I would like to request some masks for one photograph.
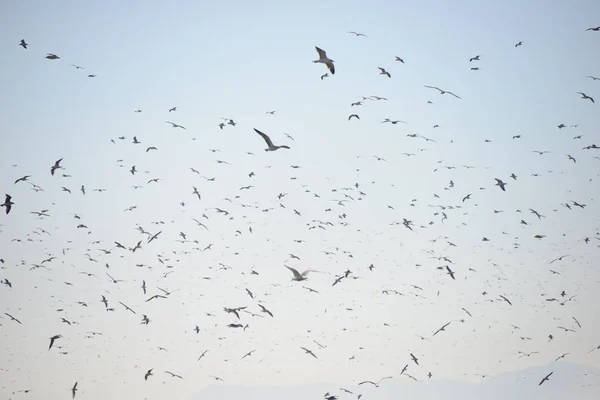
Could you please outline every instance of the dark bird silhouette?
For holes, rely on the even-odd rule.
[[[176,378],[183,379],[183,377],[177,374],[175,374],[169,371],[165,371],[165,373],[172,375],[170,376]]]
[[[58,334],[56,335],[55,335],[50,338],[50,342],[48,350],[50,350],[52,348],[55,341],[56,340],[63,337],[61,336],[63,335]]]
[[[591,101],[593,103],[595,103],[594,99],[591,97],[582,92],[576,92],[582,96],[581,98],[583,99],[587,99]]]
[[[311,355],[316,359],[318,359],[316,355],[310,350],[306,348],[302,347],[300,348],[305,351],[305,354],[309,354]]]
[[[5,197],[5,202],[2,204],[0,204],[0,207],[5,207],[5,212],[7,215],[11,211],[12,207],[14,204],[11,199],[13,198],[10,195],[6,194]]]
[[[149,369],[144,376],[144,378],[147,382],[148,378],[148,377],[153,375],[152,373],[153,369]]]
[[[551,372],[543,378],[538,385],[539,386],[541,386],[544,382],[549,381],[550,376],[554,373],[552,372]]]
[[[51,168],[50,171],[51,171],[51,175],[54,176],[56,169],[64,169],[60,166],[60,162],[64,159],[60,158],[62,159],[57,160]]]
[[[24,39],[22,39],[19,44],[19,46],[24,47],[22,48],[27,49],[28,44],[26,43]]]

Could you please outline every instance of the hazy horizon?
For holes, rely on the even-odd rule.
[[[279,385],[284,388],[333,382],[351,386],[389,376],[402,383],[416,379],[415,396],[435,396],[427,390],[441,390],[450,397],[488,377],[540,368],[517,383],[504,383],[507,397],[522,386],[531,399],[547,399],[547,394],[599,395],[600,343],[599,283],[600,235],[600,104],[600,3],[590,0],[564,4],[541,1],[488,3],[474,1],[373,2],[349,1],[286,3],[264,1],[212,3],[183,0],[171,2],[30,1],[0,4],[1,47],[3,51],[0,196],[0,236],[0,399],[70,398],[76,381],[75,399],[192,399],[206,387]],[[386,381],[377,390],[363,385],[364,399],[385,393]],[[268,135],[273,144],[289,146],[271,152],[255,129]],[[335,75],[319,59],[318,46],[335,64]],[[287,267],[310,272],[299,282]],[[554,370],[562,362],[576,367]]]

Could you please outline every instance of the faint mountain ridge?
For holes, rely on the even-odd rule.
[[[417,400],[451,399],[472,400],[600,400],[600,369],[585,365],[565,363],[552,363],[545,366],[534,366],[524,370],[505,372],[493,377],[484,378],[478,383],[450,380],[429,380],[414,382],[409,378],[384,381],[379,388],[368,385],[345,385],[321,383],[292,386],[244,386],[210,385],[191,398],[191,400],[231,400],[235,399],[254,400],[298,400],[323,399],[326,392],[338,396],[339,400],[356,399],[358,394],[362,394],[362,400],[396,400],[402,398]],[[550,372],[554,372],[549,381],[538,387],[542,378]],[[352,395],[339,389],[344,388],[350,390]]]

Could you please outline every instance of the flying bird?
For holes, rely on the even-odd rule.
[[[58,169],[62,169],[64,168],[60,166],[60,162],[64,159],[62,158],[58,160],[57,160],[51,168],[50,171],[51,171],[51,175],[54,176],[55,171]]]
[[[539,386],[541,386],[544,382],[549,381],[550,376],[554,373],[552,372],[551,372],[543,378],[538,385]]]
[[[301,273],[300,273],[295,269],[291,267],[287,266],[284,266],[287,268],[292,272],[294,276],[292,279],[292,280],[297,281],[302,281],[308,279],[307,276],[309,272],[315,272],[311,270],[307,270]]]
[[[27,49],[28,44],[26,43],[24,39],[22,39],[19,44],[19,46],[24,47],[22,48]]]
[[[459,99],[461,99],[462,98],[453,93],[449,91],[444,90],[437,87],[430,86],[424,85],[424,87],[434,89],[439,91],[441,95],[445,94],[449,94]]]
[[[290,147],[286,145],[284,145],[278,146],[274,145],[269,136],[260,131],[255,128],[254,129],[256,133],[257,133],[264,139],[268,146],[269,147],[264,150],[267,151],[275,151],[281,148],[288,149],[290,149]]]
[[[583,99],[587,99],[591,101],[593,103],[595,103],[594,99],[591,97],[582,92],[576,92],[582,96],[581,98]]]
[[[50,342],[48,350],[50,350],[52,348],[55,341],[56,340],[63,337],[61,336],[63,335],[58,334],[56,335],[55,335],[50,338]]]
[[[12,198],[10,195],[6,194],[5,197],[5,202],[2,204],[0,204],[0,207],[5,207],[5,213],[8,215],[11,209],[14,204],[11,200]]]
[[[379,67],[377,68],[380,70],[380,74],[382,75],[386,75],[390,78],[391,78],[391,74],[384,69],[385,68]]]
[[[328,68],[332,75],[335,74],[334,60],[329,59],[327,56],[326,52],[318,47],[315,47],[317,52],[319,56],[318,60],[312,61],[315,63],[321,63],[325,64]]]

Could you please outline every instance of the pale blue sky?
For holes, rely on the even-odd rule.
[[[599,25],[600,4],[594,1],[418,2],[185,2],[7,2],[0,4],[1,88],[2,132],[0,190],[13,196],[12,212],[0,217],[0,276],[14,286],[0,285],[0,398],[23,398],[12,391],[31,388],[33,398],[64,398],[79,380],[78,398],[97,399],[110,397],[191,398],[218,375],[231,385],[292,385],[326,382],[352,382],[398,374],[413,352],[423,366],[408,369],[417,378],[478,381],[476,374],[491,375],[549,364],[566,351],[570,362],[600,368],[598,332],[598,244],[600,151],[581,148],[600,143],[600,83],[585,76],[600,76],[600,33],[585,30]],[[243,306],[263,317],[242,314],[246,332],[225,327],[236,319],[221,308]],[[335,61],[336,75],[320,80],[327,68],[315,63],[317,45]],[[317,270],[306,283],[292,282],[284,265]],[[267,153],[255,127],[292,149]],[[433,257],[449,257],[456,281],[437,268],[449,264]],[[346,279],[332,288],[335,277],[349,268],[358,279]],[[163,293],[156,287],[176,291],[167,298],[144,302],[150,295]],[[143,239],[141,251],[114,249],[114,240],[131,247]],[[45,191],[34,192],[28,182],[12,183],[25,174]],[[415,335],[428,336],[448,321],[452,324],[429,342]],[[135,226],[162,235],[150,244]],[[363,95],[389,98],[352,107]],[[64,169],[52,178],[48,168],[61,157]],[[60,333],[59,348],[47,351],[48,337]],[[437,86],[460,95],[460,100],[422,86]],[[49,255],[57,257],[43,269],[29,270]],[[218,129],[223,117],[235,119],[237,126]],[[38,219],[29,212],[49,209],[50,218]],[[274,313],[275,319],[260,313],[258,300]],[[116,312],[105,312],[100,296],[104,295]],[[571,200],[586,204],[586,209],[563,207]],[[494,185],[496,177],[508,183],[506,193]],[[404,217],[415,222],[412,232],[400,224]],[[300,346],[313,350],[320,360],[304,355]],[[581,99],[577,91],[596,97],[596,103]],[[152,367],[156,376],[144,381],[144,372]],[[164,370],[183,375],[184,380],[171,379]],[[528,211],[531,207],[547,217],[539,220]],[[198,227],[192,217],[204,221],[211,231]],[[547,262],[564,254],[572,255],[549,266]],[[174,129],[164,121],[174,121],[188,129]],[[151,318],[149,326],[140,325],[142,313]],[[46,52],[60,55],[60,60],[45,60]],[[407,124],[380,124],[387,117]],[[215,206],[229,211],[231,218],[216,213]],[[380,76],[377,67],[384,67],[393,77]],[[118,301],[128,304],[138,315],[125,311]],[[192,185],[200,190],[202,201],[192,195]],[[125,281],[113,284],[104,272]],[[348,31],[364,32],[369,38],[352,36]],[[16,316],[23,324],[12,322],[3,312]],[[519,351],[540,353],[519,359]],[[181,231],[193,242],[179,243]],[[103,332],[89,340],[86,331]],[[148,296],[139,288],[145,279]],[[511,298],[512,308],[498,296]],[[354,112],[361,120],[346,120]],[[385,289],[403,293],[385,295]]]

